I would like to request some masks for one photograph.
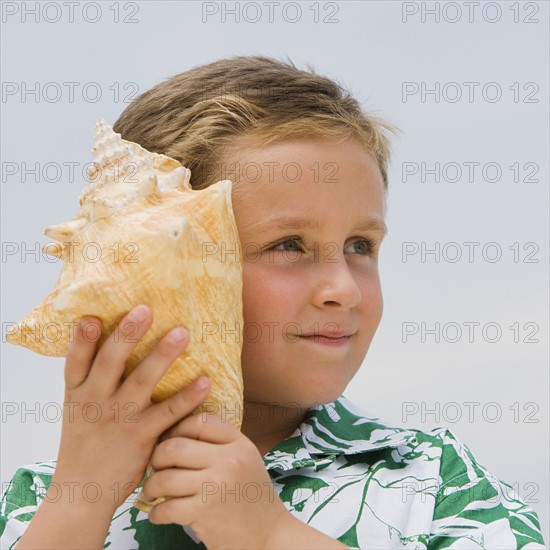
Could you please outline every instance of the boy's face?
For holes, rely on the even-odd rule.
[[[374,158],[354,137],[343,141],[314,139],[291,140],[263,148],[246,148],[231,157],[228,168],[239,162],[240,175],[234,178],[232,200],[244,258],[243,275],[244,337],[242,355],[245,401],[307,407],[337,399],[361,366],[382,316],[383,302],[378,270],[378,253],[384,226],[384,196],[382,179]],[[315,339],[302,336],[316,332],[335,336],[338,331],[350,336],[338,340]],[[293,229],[277,227],[298,218],[318,225]]]

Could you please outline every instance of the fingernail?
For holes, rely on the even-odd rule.
[[[92,316],[87,316],[80,319],[79,324],[81,330],[87,330],[88,326],[92,324],[95,324],[95,318]]]
[[[193,385],[195,390],[201,390],[207,387],[209,383],[209,379],[205,376],[201,376],[195,381]]]
[[[132,321],[138,322],[142,322],[146,319],[147,315],[147,310],[146,306],[143,305],[139,305],[131,311],[129,318]]]
[[[168,336],[168,340],[172,343],[180,343],[186,338],[187,332],[183,327],[179,327],[175,329],[174,329],[170,332]]]
[[[87,324],[91,322],[91,318],[89,317],[82,317],[79,322],[79,326],[82,330],[83,329],[87,326]]]

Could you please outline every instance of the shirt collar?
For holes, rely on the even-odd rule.
[[[286,470],[298,467],[313,466],[317,467],[333,462],[339,455],[348,455],[396,447],[407,442],[415,436],[410,429],[390,427],[365,409],[353,403],[343,395],[332,403],[318,405],[310,408],[304,420],[294,433],[271,449],[263,458],[267,469],[276,468]]]

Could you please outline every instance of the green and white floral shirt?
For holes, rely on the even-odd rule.
[[[313,407],[304,421],[293,434],[270,450],[263,458],[275,490],[291,513],[301,520],[351,548],[372,549],[400,548],[429,549],[451,548],[524,549],[545,548],[537,514],[519,498],[511,486],[497,479],[478,463],[468,448],[449,429],[437,428],[428,431],[388,426],[342,395],[334,402]],[[133,549],[161,550],[206,548],[189,526],[150,524],[147,514],[133,507],[138,490],[115,512],[104,547],[112,550]],[[55,460],[19,468],[4,493],[0,507],[0,545],[2,549],[14,548],[44,497],[54,472]]]

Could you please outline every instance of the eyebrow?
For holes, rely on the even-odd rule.
[[[261,226],[257,229],[254,227],[250,228],[259,233],[265,233],[274,230],[297,230],[312,229],[319,230],[320,226],[319,221],[306,218],[297,218],[281,217],[262,222]],[[379,233],[382,237],[388,234],[388,230],[386,225],[381,219],[375,218],[367,218],[359,221],[353,230],[374,232]]]

